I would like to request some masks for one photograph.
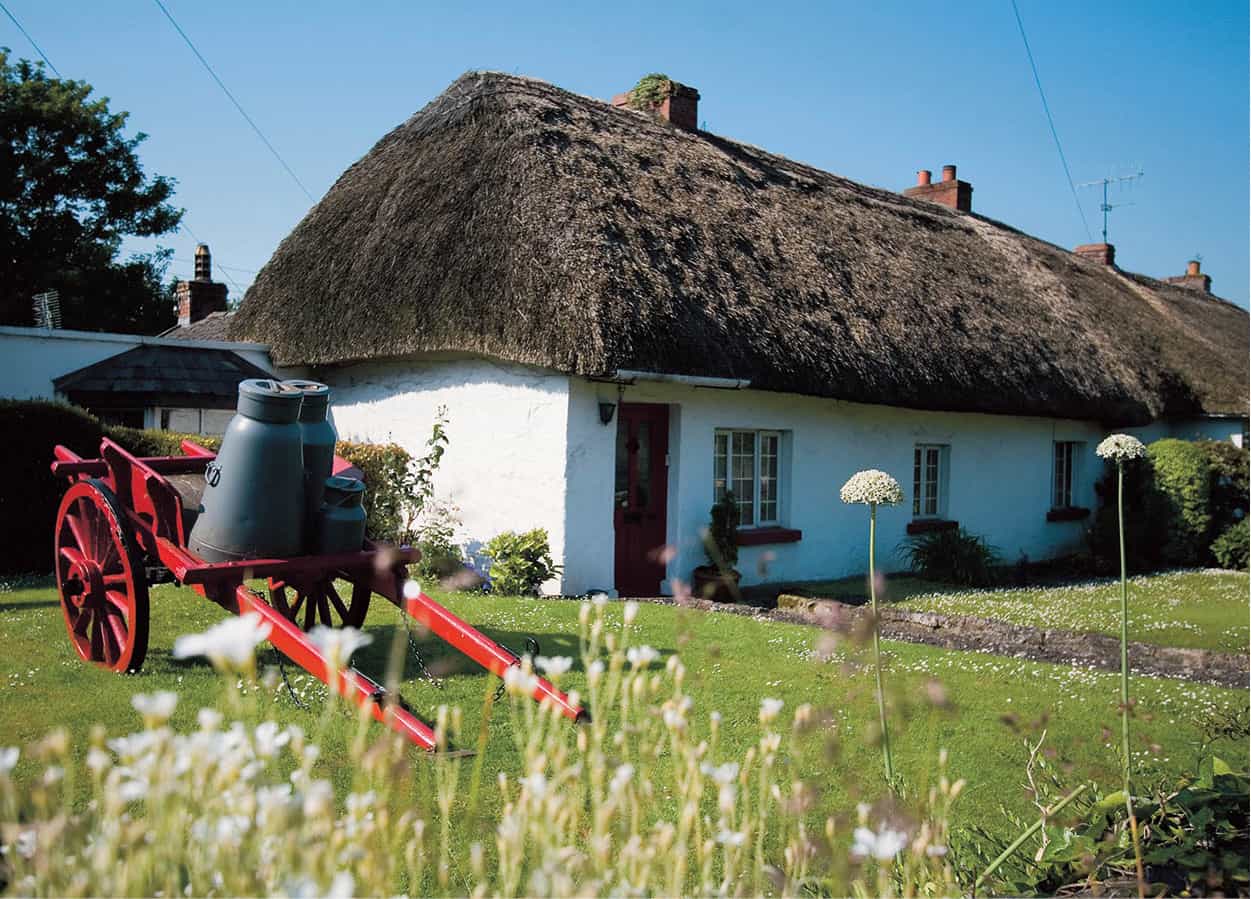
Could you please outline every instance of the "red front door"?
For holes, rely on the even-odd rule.
[[[658,596],[665,573],[664,562],[659,558],[666,536],[668,425],[668,407],[660,404],[623,404],[619,405],[615,468],[615,586],[621,596]]]

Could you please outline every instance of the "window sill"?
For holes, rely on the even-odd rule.
[[[906,526],[906,534],[913,535],[959,529],[959,525],[957,521],[941,519],[915,519]]]
[[[1053,508],[1047,512],[1046,519],[1049,522],[1058,522],[1077,521],[1085,519],[1091,515],[1090,509],[1082,507],[1067,507],[1065,508]]]
[[[741,546],[751,546],[799,542],[802,538],[802,530],[793,529],[776,527],[765,527],[741,529],[736,532],[736,545]]]

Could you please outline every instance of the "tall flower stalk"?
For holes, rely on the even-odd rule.
[[[842,502],[866,504],[870,507],[869,562],[869,580],[872,615],[874,660],[877,700],[886,778],[889,785],[894,785],[894,770],[886,711],[882,676],[875,565],[876,513],[878,505],[896,505],[903,501],[903,493],[899,483],[890,475],[880,470],[872,469],[858,472],[849,479],[839,491]]]
[[[1136,818],[1133,808],[1130,780],[1130,706],[1128,643],[1128,626],[1129,610],[1124,517],[1124,464],[1145,455],[1144,445],[1134,436],[1115,433],[1103,440],[1096,449],[1096,454],[1101,458],[1115,463],[1117,468],[1117,494],[1118,528],[1121,574],[1121,624],[1120,631],[1121,653],[1121,725],[1122,784],[1135,852],[1139,895],[1145,897],[1145,878]]]

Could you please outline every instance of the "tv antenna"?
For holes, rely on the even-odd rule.
[[[1145,175],[1144,171],[1140,168],[1137,172],[1124,176],[1108,177],[1076,185],[1081,188],[1098,186],[1102,186],[1102,200],[1100,208],[1103,218],[1102,238],[1105,245],[1108,241],[1108,214],[1112,209],[1135,204],[1131,202],[1127,203],[1109,204],[1108,199],[1108,186],[1114,184],[1123,187],[1126,183],[1131,184]]]
[[[32,310],[35,327],[40,327],[46,329],[61,329],[61,314],[59,293],[56,289],[45,292],[33,295]]]

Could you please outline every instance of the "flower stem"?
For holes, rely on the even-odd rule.
[[[1123,789],[1134,848],[1139,899],[1145,897],[1145,876],[1136,818],[1133,808],[1130,780],[1130,756],[1129,725],[1130,707],[1128,645],[1128,604],[1127,567],[1124,532],[1124,506],[1123,499],[1124,463],[1118,462],[1117,466],[1118,478],[1117,482],[1118,522],[1121,574],[1121,698],[1122,738],[1121,742]]]
[[[886,713],[883,688],[881,666],[880,639],[876,590],[875,557],[876,503],[870,503],[869,579],[871,603],[873,619],[873,641],[877,699],[882,741],[886,779],[893,789],[894,777],[892,757]]]
[[[972,891],[975,896],[977,891],[994,872],[1035,833],[1043,827],[1048,819],[1062,810],[1087,789],[1087,784],[1079,786],[1053,806],[1045,810],[1042,816],[1016,838],[985,870],[976,880]]]

